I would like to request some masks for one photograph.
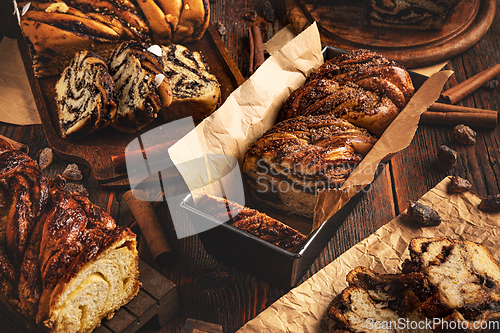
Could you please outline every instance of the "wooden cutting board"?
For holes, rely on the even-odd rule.
[[[409,68],[428,66],[450,58],[463,52],[472,46],[487,32],[495,16],[495,0],[463,0],[455,9],[442,30],[423,31],[409,30],[398,30],[371,26],[365,19],[363,12],[363,0],[343,0],[322,4],[314,0],[288,0],[287,6],[290,21],[295,28],[301,29],[304,25],[316,21],[321,34],[322,43],[347,50],[364,48],[379,52],[405,66]]]
[[[94,176],[100,185],[111,188],[123,188],[129,186],[126,172],[116,173],[110,156],[123,154],[127,145],[134,139],[149,130],[163,124],[162,120],[158,119],[138,132],[133,134],[121,133],[109,127],[77,140],[62,139],[58,132],[57,117],[55,99],[55,86],[58,76],[42,78],[35,78],[31,65],[31,59],[24,39],[19,39],[19,45],[30,84],[47,140],[49,145],[59,157],[68,161],[86,165],[91,169]],[[244,81],[243,77],[223,43],[215,28],[210,24],[202,39],[185,45],[192,51],[201,51],[210,67],[210,71],[216,76],[221,86],[221,103]]]

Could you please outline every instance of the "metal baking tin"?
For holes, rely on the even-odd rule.
[[[215,227],[198,234],[207,252],[214,257],[275,286],[284,289],[289,289],[297,285],[335,233],[345,220],[365,193],[365,191],[361,191],[335,214],[309,235],[307,239],[299,248],[292,252],[284,249],[262,240],[227,223],[222,224],[217,220],[195,208],[191,194],[184,198],[180,204],[192,220],[202,218],[208,223],[214,223]],[[347,51],[328,46],[321,50],[326,61]],[[409,71],[416,89],[418,89],[428,77]]]

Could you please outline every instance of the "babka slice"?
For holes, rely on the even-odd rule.
[[[197,209],[219,220],[224,221],[228,220],[231,225],[239,229],[247,232],[265,241],[287,250],[292,250],[301,244],[306,239],[305,235],[281,222],[265,214],[253,209],[248,208],[222,198],[206,195],[204,195],[196,204]]]
[[[116,117],[110,125],[120,131],[131,133],[140,129],[153,121],[156,117],[161,108],[169,106],[172,101],[172,91],[167,80],[162,72],[163,68],[163,62],[162,57],[148,50],[152,46],[147,44],[135,41],[129,41],[121,44],[115,49],[108,60],[110,72],[115,82],[117,90],[118,106]]]
[[[86,51],[82,51],[77,53],[68,67],[64,70],[55,86],[56,101],[59,121],[60,133],[63,138],[70,137],[76,138],[96,131],[108,125],[114,117],[117,108],[115,83],[110,75],[105,61],[98,55],[92,52]]]
[[[162,46],[162,51],[164,67],[164,71],[170,83],[173,93],[173,101],[169,108],[162,110],[161,115],[164,120],[171,121],[185,117],[192,116],[195,121],[200,121],[212,113],[217,107],[220,96],[220,85],[214,75],[210,73],[209,67],[203,55],[199,52],[192,52],[184,46],[177,44],[172,44],[168,46]]]

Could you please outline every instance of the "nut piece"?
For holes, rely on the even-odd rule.
[[[474,145],[476,142],[476,132],[469,127],[463,124],[461,124],[454,127],[454,134],[456,141],[462,144],[467,145]]]
[[[249,10],[248,12],[244,14],[244,18],[247,20],[252,22],[256,21],[256,20],[258,16],[257,12],[254,10]]]
[[[90,195],[89,194],[87,190],[82,184],[72,183],[66,183],[64,190],[69,193],[75,193],[79,195],[86,196]]]
[[[417,202],[409,201],[408,205],[407,214],[410,217],[411,221],[422,226],[438,226],[441,222],[441,218],[439,214],[434,210],[428,206],[422,204]]]
[[[496,194],[498,195],[490,195],[482,199],[479,205],[479,209],[486,212],[500,212],[500,194]]]
[[[483,87],[487,89],[492,90],[497,88],[499,84],[499,81],[495,79],[488,81]]]
[[[226,33],[226,29],[223,23],[219,21],[215,21],[217,22],[214,22],[216,28],[220,36],[224,36]]]
[[[39,166],[41,170],[43,170],[47,168],[52,162],[53,158],[53,154],[52,149],[47,147],[42,150],[39,156]]]
[[[450,183],[448,187],[448,191],[451,193],[458,193],[466,191],[471,189],[472,185],[469,181],[458,176],[453,176]]]
[[[69,164],[63,172],[62,175],[64,178],[74,180],[81,180],[82,178],[82,174],[77,165],[75,164]]]
[[[448,171],[451,170],[456,162],[458,155],[458,153],[445,145],[441,145],[438,151],[437,158],[437,163],[440,168],[444,171]]]

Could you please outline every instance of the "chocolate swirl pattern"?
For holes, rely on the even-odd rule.
[[[301,115],[332,113],[357,125],[367,128],[372,134],[380,136],[387,127],[408,102],[414,92],[414,88],[408,72],[397,64],[374,52],[363,50],[356,50],[329,60],[309,76],[305,85],[290,95],[279,114],[278,121]]]
[[[115,116],[117,107],[116,98],[116,89],[114,81],[108,72],[108,68],[104,60],[98,55],[94,53],[86,51],[82,51],[77,53],[69,66],[64,70],[55,87],[57,108],[58,112],[60,131],[62,137],[79,137],[86,134],[94,132],[108,125]]]
[[[167,79],[163,73],[163,62],[162,57],[148,51],[149,45],[144,43],[132,41],[123,43],[116,48],[111,55],[108,61],[109,65],[109,71],[116,85],[117,90],[118,106],[117,113],[110,126],[124,132],[135,132],[153,121],[162,108],[169,106],[172,102],[172,90]]]

